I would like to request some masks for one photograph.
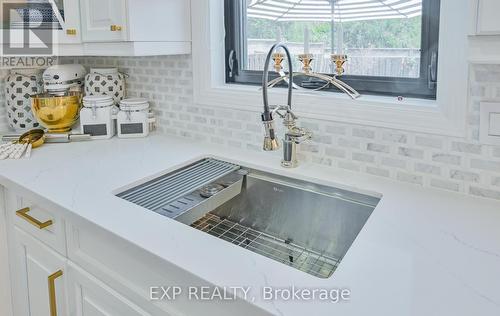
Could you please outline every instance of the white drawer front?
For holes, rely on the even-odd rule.
[[[49,246],[64,256],[66,255],[66,246],[65,227],[64,220],[55,212],[49,209],[33,203],[27,199],[8,192],[7,199],[7,215],[9,218],[9,225],[15,225]]]
[[[158,306],[149,301],[149,287],[154,286],[158,283],[163,284],[164,278],[156,273],[155,269],[150,265],[145,257],[132,246],[120,240],[115,236],[88,223],[76,227],[68,222],[67,226],[68,238],[68,258],[101,281],[109,286],[132,302],[152,315],[179,315],[179,313],[173,310],[168,306]]]
[[[92,274],[138,306],[152,315],[187,315],[194,316],[201,315],[206,316],[265,315],[261,310],[242,300],[238,300],[227,302],[216,301],[211,302],[205,301],[189,300],[186,295],[178,297],[174,300],[167,300],[153,301],[149,299],[151,287],[162,286],[177,286],[185,290],[191,287],[211,286],[207,282],[184,270],[147,252],[140,248],[88,222],[79,221],[77,226],[72,223],[67,223],[68,241],[68,258]]]

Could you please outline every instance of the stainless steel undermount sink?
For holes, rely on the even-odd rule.
[[[206,158],[117,194],[120,197],[163,215],[177,220],[216,237],[320,278],[327,278],[331,276],[352,244],[380,200],[380,198],[272,174],[239,166],[210,158]]]

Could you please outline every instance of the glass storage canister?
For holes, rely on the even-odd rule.
[[[34,116],[31,106],[31,96],[41,93],[43,90],[42,75],[42,69],[26,68],[28,69],[14,69],[10,70],[10,74],[6,77],[5,93],[7,110],[8,122],[10,127],[19,132],[28,130],[39,127],[39,123]]]
[[[111,139],[115,134],[115,126],[114,117],[116,114],[117,110],[114,104],[112,97],[108,96],[85,96],[83,99],[83,106],[80,112],[80,122],[82,133],[92,135],[92,139]]]
[[[120,110],[117,116],[117,123],[118,137],[122,138],[126,138],[147,137],[150,131],[150,124],[154,122],[154,118],[150,117],[148,100],[143,98],[128,98],[130,99],[125,99],[120,102]]]
[[[111,96],[117,105],[125,96],[125,91],[126,87],[125,82],[125,75],[119,72],[117,68],[91,68],[90,73],[86,75],[85,80],[85,95],[106,95]]]

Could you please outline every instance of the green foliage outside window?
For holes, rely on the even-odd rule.
[[[415,18],[359,21],[346,22],[342,23],[344,38],[344,48],[420,48],[421,44],[421,17],[413,17]],[[253,39],[273,39],[277,38],[278,30],[281,29],[282,35],[285,40],[291,42],[302,42],[304,39],[304,29],[307,24],[309,26],[312,42],[320,42],[327,43],[331,48],[331,26],[330,22],[278,22],[262,19],[252,18],[248,18],[247,37]]]

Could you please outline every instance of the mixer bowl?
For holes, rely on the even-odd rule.
[[[79,118],[79,114],[81,107],[81,93],[77,92],[69,92],[62,96],[58,96],[47,94],[40,94],[32,96],[32,109],[35,116],[38,121],[43,127],[47,128],[49,133],[63,133],[71,131],[71,127],[76,123]]]

